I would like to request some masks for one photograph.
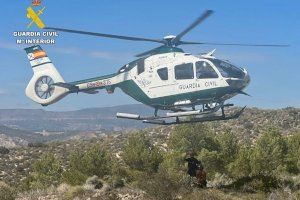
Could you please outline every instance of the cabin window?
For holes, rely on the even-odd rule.
[[[193,79],[194,77],[193,63],[185,63],[187,64],[176,65],[175,68],[175,77],[177,80],[186,79]]]
[[[137,71],[138,75],[144,72],[145,71],[144,60],[145,59],[142,59],[138,61],[137,64]]]
[[[166,67],[162,68],[161,68],[157,70],[157,72],[161,80],[168,80],[168,68]]]
[[[203,61],[199,61],[195,63],[196,67],[196,75],[197,79],[201,79],[214,78],[218,78],[218,76],[214,69],[212,67],[208,62]]]

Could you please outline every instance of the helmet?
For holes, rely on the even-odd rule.
[[[186,156],[193,157],[195,156],[195,153],[193,149],[191,149],[186,152]]]

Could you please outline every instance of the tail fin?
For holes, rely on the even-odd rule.
[[[43,49],[38,45],[30,47],[25,48],[27,55],[34,73],[26,89],[26,96],[38,103],[44,106],[54,103],[62,98],[67,95],[69,89],[55,86],[54,84],[59,82],[64,84],[64,80],[50,60]]]

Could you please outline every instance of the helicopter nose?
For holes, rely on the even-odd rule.
[[[244,81],[244,87],[242,88],[244,88],[249,85],[249,84],[251,80],[250,76],[248,72],[244,67],[243,70],[244,74],[245,72]]]
[[[229,86],[235,89],[240,90],[244,89],[245,87],[249,85],[251,79],[250,78],[249,74],[246,69],[243,68],[242,70],[244,74],[244,76],[240,78],[229,78],[225,81],[229,84]]]

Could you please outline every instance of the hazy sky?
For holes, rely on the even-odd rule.
[[[280,43],[291,44],[290,48],[236,47],[193,46],[185,46],[183,50],[193,53],[207,52],[217,47],[215,56],[230,60],[239,66],[247,68],[250,73],[252,81],[246,90],[253,97],[239,96],[229,101],[237,104],[267,108],[276,108],[289,106],[300,107],[300,35],[300,0],[285,1],[269,0],[236,1],[230,0],[197,0],[171,1],[153,0],[149,1],[135,0],[120,1],[112,0],[74,0],[70,1],[52,0],[41,0],[46,9],[42,17],[47,26],[59,27],[115,34],[128,35],[155,38],[161,38],[166,35],[179,33],[205,10],[210,9],[216,11],[213,15],[184,38],[186,40],[210,42],[259,43]],[[45,45],[43,47],[66,81],[71,81],[88,78],[115,72],[124,64],[134,59],[133,55],[157,46],[157,44],[125,41],[65,33],[60,33],[55,46]],[[12,32],[26,30],[26,26],[29,21],[26,17],[26,8],[31,4],[31,0],[11,0],[1,4],[0,35],[0,108],[42,108],[27,98],[24,93],[25,87],[33,74],[22,45],[16,45]],[[50,110],[70,110],[89,107],[98,107],[134,103],[136,102],[117,89],[113,95],[109,95],[103,90],[98,95],[72,94],[55,104],[46,108]]]

